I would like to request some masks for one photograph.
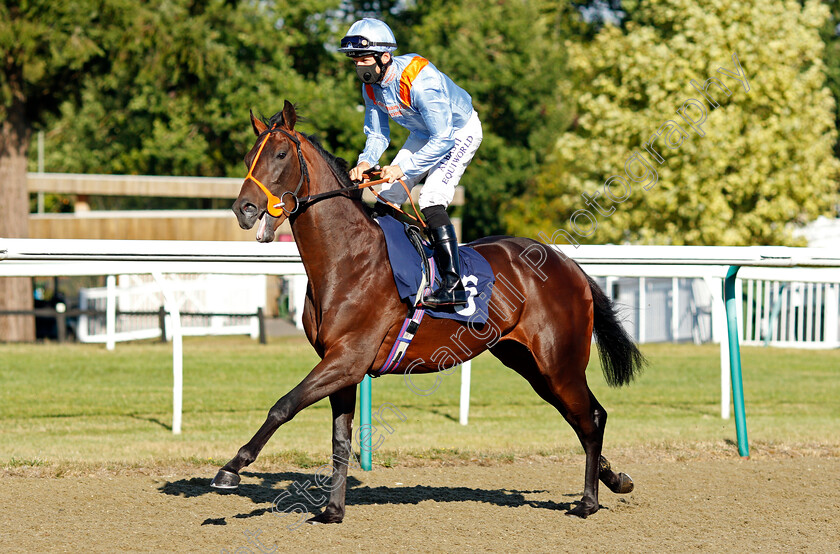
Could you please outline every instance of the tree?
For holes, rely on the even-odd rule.
[[[357,90],[343,58],[324,46],[338,41],[324,13],[338,5],[338,0],[302,3],[195,1],[160,2],[138,16],[123,31],[126,37],[102,63],[101,70],[80,80],[81,102],[65,102],[61,107],[61,117],[49,126],[47,166],[53,171],[166,175],[243,176],[242,158],[253,142],[247,111],[270,116],[281,107],[284,99],[297,103],[327,147],[341,155],[355,154],[365,138],[349,134],[359,116],[355,109]]]
[[[557,134],[567,126],[569,100],[557,87],[566,76],[566,64],[562,38],[574,13],[568,3],[543,1],[479,2],[435,0],[421,3],[393,17],[394,29],[400,44],[399,53],[417,52],[427,58],[470,93],[483,124],[484,140],[462,181],[467,200],[464,210],[464,228],[467,239],[504,231],[502,215],[507,209],[510,200],[522,194]]]
[[[825,2],[831,13],[822,28],[820,34],[825,45],[824,58],[826,77],[826,83],[833,95],[835,107],[835,127],[840,128],[840,0],[829,0]],[[840,142],[835,142],[835,156],[840,156]]]
[[[242,175],[242,160],[253,139],[247,117],[250,108],[270,116],[288,98],[300,103],[329,148],[356,155],[364,139],[348,132],[358,118],[352,72],[341,66],[344,58],[323,46],[337,40],[325,13],[339,5],[339,0],[316,0],[308,3],[213,0],[161,0],[140,3],[123,0],[87,0],[71,3],[46,2],[6,3],[0,8],[0,38],[5,64],[0,79],[3,122],[0,132],[0,237],[26,237],[29,202],[26,187],[27,155],[32,129],[47,129],[47,165],[51,171],[181,175]],[[0,281],[0,309],[26,309],[32,307],[29,279]],[[31,318],[0,318],[0,340],[30,340],[35,332]]]
[[[561,244],[580,242],[632,242],[674,244],[794,244],[790,229],[829,211],[836,201],[838,164],[831,151],[836,139],[832,96],[826,87],[820,33],[828,11],[818,2],[733,1],[659,0],[633,4],[623,30],[610,25],[601,30],[591,44],[570,45],[580,93],[575,125],[558,139],[550,162],[541,171],[533,190],[518,201],[506,221],[511,232],[536,236]]]
[[[0,199],[0,237],[28,237],[28,195],[26,185],[26,167],[32,127],[57,108],[58,101],[72,94],[74,85],[91,60],[103,54],[107,33],[101,32],[131,8],[128,2],[99,2],[84,0],[74,3],[38,1],[20,3],[8,2],[0,5],[0,48],[3,68],[0,72]],[[31,309],[33,304],[30,279],[0,279],[0,310]],[[0,340],[17,341],[34,339],[34,320],[30,317],[0,317]]]

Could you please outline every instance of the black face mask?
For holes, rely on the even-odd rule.
[[[356,65],[356,71],[359,78],[363,83],[371,85],[377,83],[381,79],[382,75],[381,68],[379,74],[374,70],[377,66],[381,67],[378,62],[377,64],[367,65]]]
[[[393,60],[393,58],[389,59],[387,63],[382,64],[382,54],[374,54],[375,64],[371,65],[356,65],[356,71],[359,78],[364,84],[372,85],[379,82],[384,76]],[[378,67],[379,71],[377,74],[374,67]]]

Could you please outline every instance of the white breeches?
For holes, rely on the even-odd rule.
[[[436,165],[426,172],[412,179],[403,179],[410,190],[425,178],[425,183],[419,195],[419,208],[423,209],[435,205],[449,206],[454,196],[455,188],[483,139],[481,124],[477,112],[473,111],[471,118],[466,125],[454,133],[455,145]],[[383,184],[380,193],[383,198],[399,206],[408,200],[408,194],[399,182]],[[391,165],[397,165],[412,155],[425,145],[427,141],[410,135],[408,139],[391,163]]]

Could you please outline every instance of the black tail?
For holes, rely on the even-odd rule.
[[[611,300],[591,277],[587,275],[593,299],[594,319],[594,332],[601,359],[606,382],[611,386],[615,387],[629,384],[637,374],[641,372],[647,361],[623,327],[618,319],[615,308]]]

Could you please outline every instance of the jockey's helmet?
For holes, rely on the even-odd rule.
[[[350,57],[362,57],[372,55],[376,53],[389,53],[394,51],[397,47],[395,36],[389,26],[382,21],[371,18],[365,18],[355,22],[341,40],[339,51]]]

